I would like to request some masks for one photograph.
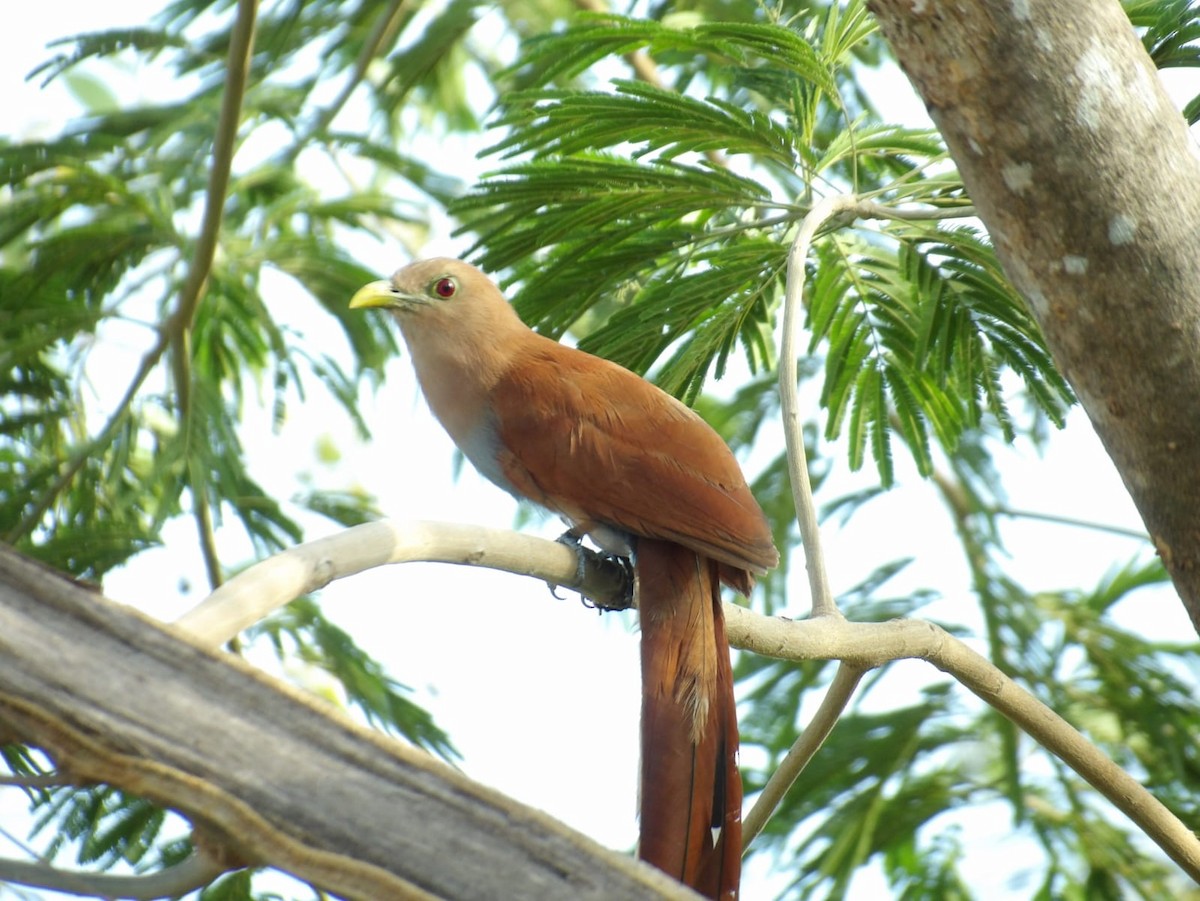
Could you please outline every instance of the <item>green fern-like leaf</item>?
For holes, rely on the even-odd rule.
[[[641,20],[613,15],[588,15],[579,17],[579,23],[561,33],[545,35],[529,41],[517,73],[523,81],[536,81],[543,84],[577,75],[602,59],[642,49],[653,54],[671,52],[691,54],[704,53],[724,63],[744,64],[751,60],[773,64],[797,73],[836,97],[837,91],[832,73],[807,41],[795,31],[783,25],[729,22],[699,24],[694,27],[677,27],[650,20]]]
[[[795,163],[790,133],[763,113],[746,110],[716,98],[700,100],[639,82],[613,81],[615,92],[535,91],[505,97],[508,112],[496,124],[510,128],[509,136],[486,151],[507,156],[529,153],[539,157],[562,156],[625,144],[641,144],[634,157],[660,150],[657,159],[668,160],[687,152],[700,153],[717,150],[729,154],[750,154],[791,166]]]
[[[930,437],[952,452],[966,429],[978,427],[988,414],[1010,438],[1014,429],[999,375],[1004,366],[1022,377],[1040,411],[1059,422],[1072,400],[1069,389],[1054,368],[1036,326],[1021,300],[1002,278],[991,250],[969,229],[930,230],[898,225],[867,241],[835,234],[821,252],[810,296],[809,317],[814,349],[824,341],[825,373],[822,402],[828,411],[826,435],[836,437],[847,422],[851,466],[862,465],[868,445],[885,484],[892,477],[888,433],[898,427],[921,472],[931,472]]]
[[[482,237],[472,250],[482,249],[481,265],[493,271],[502,269],[556,243],[614,233],[623,240],[633,228],[650,228],[665,221],[682,219],[714,208],[743,207],[766,201],[769,192],[754,180],[728,172],[677,162],[632,163],[612,156],[591,155],[516,165],[477,186],[475,190],[453,205],[452,210],[470,220],[472,229]]]
[[[346,691],[347,697],[373,724],[404,737],[416,745],[448,760],[456,758],[458,754],[449,738],[426,711],[411,702],[406,696],[410,690],[386,674],[380,665],[360,648],[350,635],[329,622],[311,599],[302,598],[294,601],[281,611],[249,630],[249,637],[264,636],[281,656],[295,652],[305,661],[325,670],[339,681]]]

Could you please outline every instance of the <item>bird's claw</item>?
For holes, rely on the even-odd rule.
[[[586,561],[584,549],[582,545],[582,537],[576,534],[572,530],[567,530],[558,537],[556,541],[574,550],[576,554],[576,570],[575,581],[577,585],[582,585],[585,580],[586,572]],[[547,582],[548,587],[553,597],[558,600],[565,600],[558,592],[559,585]],[[595,607],[580,591],[580,595],[585,606]]]
[[[571,530],[567,530],[558,537],[556,541],[572,549],[576,552],[577,567],[576,572],[576,584],[582,584],[586,576],[586,559],[581,537]]]
[[[628,609],[633,606],[635,579],[633,566],[630,558],[611,554],[603,554],[602,558],[615,564],[622,572],[622,591],[620,603],[616,605],[608,605],[600,604],[580,592],[580,599],[585,607],[600,611]],[[586,577],[587,550],[583,547],[582,537],[568,529],[555,540],[576,551],[577,567],[575,581],[577,585],[582,585]],[[559,600],[564,600],[557,590],[560,586],[550,583],[546,583],[552,595]]]
[[[606,558],[617,565],[622,570],[622,582],[621,607],[612,609],[627,609],[633,606],[636,580],[634,567],[631,558],[624,556],[610,555]]]

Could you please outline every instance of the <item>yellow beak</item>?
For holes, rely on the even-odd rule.
[[[357,309],[394,306],[401,304],[402,296],[397,293],[390,282],[385,280],[380,280],[369,283],[358,290],[351,299],[349,305],[349,309]]]

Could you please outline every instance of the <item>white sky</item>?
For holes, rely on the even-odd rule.
[[[325,610],[417,694],[462,751],[465,773],[560,818],[604,844],[623,849],[634,844],[638,691],[636,636],[624,615],[597,616],[572,599],[554,600],[543,585],[508,575],[456,567],[409,565],[358,576],[321,592]],[[268,415],[248,415],[244,437],[255,476],[277,497],[296,494],[303,472],[324,487],[368,486],[392,518],[456,520],[506,528],[514,522],[516,503],[467,468],[456,481],[452,472],[452,447],[421,402],[407,360],[396,360],[383,390],[364,401],[364,413],[377,432],[373,444],[355,443],[347,423],[314,384],[304,405],[292,401],[282,433],[272,434]],[[965,567],[950,521],[933,492],[897,455],[901,487],[869,505],[845,528],[827,527],[824,534],[835,590],[851,586],[880,564],[906,555],[917,560],[894,588],[928,586],[944,592],[927,614],[978,628]],[[1043,460],[1024,447],[999,453],[1012,506],[1138,529],[1138,517],[1086,421],[1077,411]],[[78,109],[60,84],[41,91],[21,79],[48,55],[44,44],[63,33],[137,23],[159,0],[127,0],[119,5],[51,1],[24,8],[21,25],[0,30],[0,104],[7,134],[52,133]],[[1137,543],[1089,531],[1025,522],[1004,527],[1015,577],[1045,588],[1090,587],[1110,566],[1130,559]],[[141,555],[129,568],[105,580],[108,596],[170,619],[200,600],[205,582],[191,523],[185,519],[166,528],[164,548]],[[1008,838],[1004,816],[980,816],[963,824],[974,841],[967,872],[984,898],[1028,897],[1030,886],[1009,884],[1029,850]],[[1179,602],[1165,592],[1146,592],[1120,618],[1155,636],[1174,639],[1192,632]],[[927,666],[914,662],[897,664],[869,705],[912,703],[919,685],[934,677]],[[782,883],[759,864],[749,868],[743,896],[749,901],[771,898]],[[25,836],[26,822],[17,792],[0,792],[0,828]],[[235,525],[219,534],[225,563],[243,563],[251,551]],[[364,260],[385,275],[404,261],[399,247],[364,247]],[[847,474],[843,465],[823,495],[826,499],[871,481],[871,473]],[[887,893],[878,875],[856,881],[851,899],[875,899]],[[318,464],[315,446],[330,437],[344,453],[336,468]],[[320,336],[328,326],[296,305],[295,328]],[[797,581],[791,614],[803,615],[807,589]],[[330,526],[311,518],[310,539],[330,531]],[[533,528],[550,537],[561,531],[556,521]],[[464,249],[447,241],[430,251],[455,253]],[[921,105],[898,94],[908,116]],[[0,854],[16,854],[0,838]],[[136,350],[123,349],[127,361],[136,360]]]

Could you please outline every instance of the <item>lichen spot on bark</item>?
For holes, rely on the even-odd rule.
[[[1076,64],[1074,73],[1080,87],[1075,112],[1076,121],[1087,129],[1094,130],[1099,128],[1103,119],[1102,109],[1113,97],[1120,96],[1122,81],[1104,47],[1094,40],[1092,44],[1081,56]]]
[[[1088,264],[1088,258],[1076,255],[1065,255],[1062,259],[1063,269],[1066,274],[1081,276],[1087,274]]]
[[[1137,220],[1124,214],[1115,214],[1108,222],[1108,237],[1111,244],[1118,246],[1132,243],[1136,237],[1137,229]]]
[[[1033,166],[1029,163],[1008,162],[1002,168],[1001,174],[1006,187],[1015,194],[1022,195],[1033,183]]]

